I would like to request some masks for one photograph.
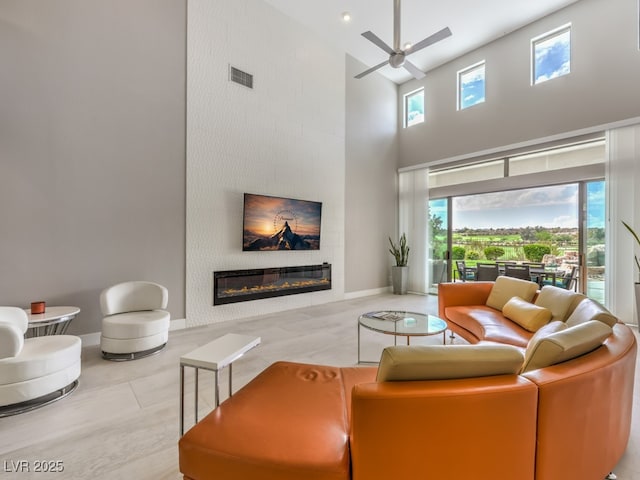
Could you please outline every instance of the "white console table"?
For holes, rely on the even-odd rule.
[[[215,375],[215,406],[219,406],[219,397],[218,373],[223,367],[229,366],[229,396],[232,395],[232,363],[248,351],[260,344],[262,338],[258,337],[229,333],[196,349],[180,358],[180,435],[184,435],[184,366],[195,368],[195,423],[198,423],[198,370],[202,369],[213,371]]]

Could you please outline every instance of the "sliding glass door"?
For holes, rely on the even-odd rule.
[[[429,200],[430,241],[429,245],[430,293],[437,293],[437,284],[452,280],[451,258],[463,260],[472,267],[478,262],[508,261],[523,262],[545,262],[548,269],[556,273],[556,285],[580,291],[599,301],[604,303],[605,256],[604,180],[596,180],[535,187]],[[577,270],[578,279],[569,276]]]
[[[437,284],[450,280],[449,254],[450,248],[450,204],[450,199],[443,199],[429,200],[429,230],[428,261],[428,270],[429,280],[428,293],[437,294]]]

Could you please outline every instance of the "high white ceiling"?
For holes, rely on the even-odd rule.
[[[425,72],[476,48],[577,1],[569,0],[403,0],[401,6],[401,43],[415,43],[447,26],[451,29],[453,35],[410,56],[410,61]],[[393,0],[264,0],[269,4],[306,26],[334,45],[370,67],[378,64],[389,58],[386,53],[363,37],[361,33],[370,30],[388,45],[393,47]],[[387,65],[377,71],[397,83],[402,83],[413,78],[404,68],[395,69]],[[353,18],[348,24],[342,21],[342,12],[349,12]]]

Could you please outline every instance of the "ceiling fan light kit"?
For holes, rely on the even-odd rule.
[[[425,74],[415,65],[406,59],[407,56],[451,36],[450,28],[446,27],[432,35],[415,44],[408,43],[401,49],[401,0],[394,0],[394,37],[393,48],[390,47],[370,30],[361,35],[389,54],[389,59],[355,76],[357,80],[387,65],[396,68],[404,67],[414,78],[419,79],[424,78]]]

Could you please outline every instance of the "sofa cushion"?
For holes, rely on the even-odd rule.
[[[599,320],[612,328],[619,320],[604,307],[596,301],[590,298],[586,298],[580,302],[566,321],[568,326],[573,326],[593,320]]]
[[[550,321],[552,316],[551,310],[528,302],[516,296],[511,298],[503,307],[502,312],[505,317],[517,323],[528,331],[535,332]]]
[[[383,350],[376,380],[380,382],[430,380],[466,378],[519,373],[524,359],[519,349],[506,345],[495,345],[483,344],[481,345],[439,345],[417,346],[398,346],[388,347]]]
[[[0,360],[0,385],[15,384],[47,376],[74,366],[81,359],[81,340],[78,336],[64,335],[53,335],[40,337],[29,338],[24,341],[23,348],[17,356]]]
[[[123,339],[142,338],[164,333],[168,331],[170,327],[170,313],[163,310],[152,310],[123,313],[104,317],[102,323],[102,336],[111,339]]]
[[[512,297],[517,296],[526,301],[531,302],[536,294],[539,285],[534,282],[505,276],[501,276],[497,278],[487,299],[486,304],[488,306],[501,311],[503,307]]]
[[[522,372],[539,369],[572,359],[598,348],[612,332],[612,328],[602,322],[594,320],[571,327],[563,328],[555,322],[548,323],[548,329],[542,330],[532,338],[525,353],[525,360],[522,368]]]
[[[484,305],[476,306],[462,306],[446,307],[445,312],[448,323],[457,325],[470,333],[478,340],[484,340],[517,346],[525,349],[528,343],[533,334],[507,318],[499,311]],[[465,336],[469,342],[474,343],[473,340]]]
[[[558,320],[565,321],[578,302],[585,297],[570,290],[565,289],[549,285],[542,288],[535,300],[535,305],[541,306],[550,310],[552,314],[552,320]]]

